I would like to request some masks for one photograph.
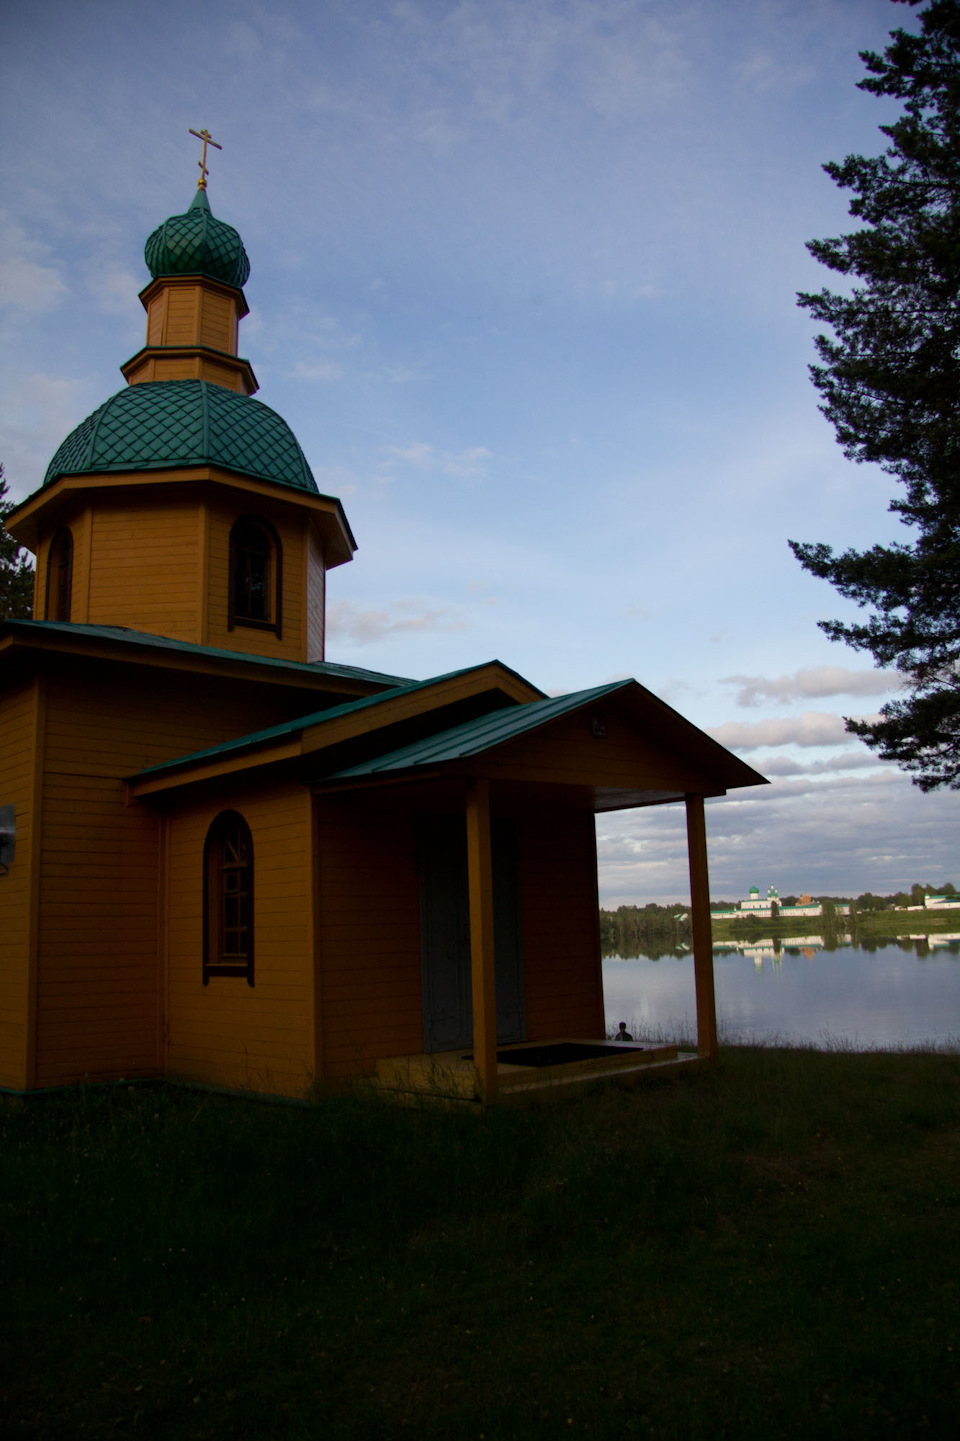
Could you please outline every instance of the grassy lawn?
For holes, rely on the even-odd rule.
[[[856,930],[859,938],[894,938],[904,935],[916,936],[926,934],[960,933],[960,911],[934,912],[929,911],[904,912],[891,911],[887,912],[860,912],[856,918]]]
[[[747,943],[754,938],[810,936],[825,937],[828,948],[851,943],[850,921],[845,918],[834,925],[827,925],[818,917],[795,920],[777,918],[761,919],[748,916],[735,921],[714,919],[711,925],[714,943],[736,940]],[[938,913],[928,911],[922,912],[884,911],[857,913],[853,928],[853,937],[860,945],[894,941],[903,936],[915,937],[947,933],[960,933],[960,911]]]
[[[9,1438],[387,1438],[488,1441],[562,1437],[898,1437],[954,1431],[960,1402],[960,1055],[855,1053],[726,1048],[716,1072],[599,1091],[541,1111],[474,1113],[407,1111],[344,1097],[299,1110],[162,1087],[101,1088],[0,1105],[3,1337],[0,1427]]]

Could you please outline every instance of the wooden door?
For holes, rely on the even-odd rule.
[[[420,898],[424,1049],[428,1052],[468,1048],[472,1043],[472,1016],[469,913],[465,821],[460,817],[430,816],[421,819],[418,840]],[[525,1039],[525,1016],[516,839],[513,827],[508,822],[494,821],[491,836],[493,873],[498,1045]]]

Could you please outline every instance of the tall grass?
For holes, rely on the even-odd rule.
[[[726,1049],[715,1072],[621,1090],[611,1085],[543,1111],[417,1112],[343,1096],[300,1111],[160,1087],[81,1090],[0,1108],[0,1180],[4,1351],[3,1422],[10,1437],[305,1438],[535,1438],[577,1434],[699,1437],[907,1435],[950,1427],[957,1414],[960,1343],[960,1055]]]

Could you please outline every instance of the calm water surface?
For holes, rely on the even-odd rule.
[[[850,943],[828,951],[818,938],[804,938],[803,943],[775,950],[772,941],[738,949],[718,948],[713,952],[720,1037],[729,1042],[844,1044],[856,1049],[952,1042],[960,1045],[960,938],[938,937],[886,943],[868,951]],[[695,1036],[694,965],[690,954],[659,959],[606,957],[603,966],[607,1027],[614,1030],[621,1019],[638,1033]]]

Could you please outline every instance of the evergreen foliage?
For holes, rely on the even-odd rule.
[[[14,507],[12,502],[6,499],[8,489],[2,464],[0,466],[0,621],[12,618],[29,618],[32,614],[34,574],[28,554],[3,527],[4,518]]]
[[[880,129],[891,142],[885,154],[871,158],[854,155],[823,167],[841,188],[852,191],[850,214],[865,224],[852,234],[810,242],[809,249],[829,269],[862,282],[846,292],[803,293],[798,302],[835,333],[816,337],[821,364],[810,369],[846,457],[878,464],[902,484],[904,493],[889,506],[914,533],[912,541],[835,554],[827,544],[789,542],[801,565],[871,612],[863,623],[821,622],[826,635],[872,654],[876,663],[899,670],[905,694],[884,706],[877,723],[847,720],[847,729],[861,736],[884,759],[896,761],[923,791],[960,784],[960,309],[960,0],[933,0],[918,14],[919,34],[895,30],[883,55],[861,52],[868,74],[858,88],[905,102],[901,119]]]
[[[650,903],[643,907],[621,906],[615,911],[600,910],[601,947],[604,954],[625,957],[645,956],[654,959],[677,954],[690,943],[689,907],[676,903],[665,906]]]

